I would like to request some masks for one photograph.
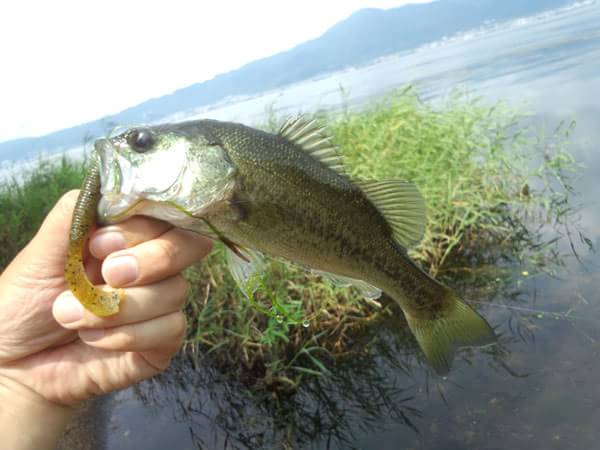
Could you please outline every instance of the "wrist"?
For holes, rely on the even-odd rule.
[[[55,449],[59,440],[74,412],[73,408],[51,402],[27,387],[11,379],[0,375],[0,434],[3,444],[12,449],[19,450],[25,450],[34,449],[38,450]]]

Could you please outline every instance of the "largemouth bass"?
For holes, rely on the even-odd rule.
[[[456,348],[486,345],[495,341],[494,333],[486,321],[449,289],[432,278],[410,259],[406,249],[420,241],[424,232],[426,219],[424,201],[415,185],[401,180],[374,181],[354,179],[347,174],[329,135],[315,122],[300,117],[287,121],[276,135],[238,124],[207,120],[192,121],[130,129],[114,137],[96,141],[95,147],[100,163],[101,193],[98,209],[100,219],[107,223],[117,222],[137,214],[154,217],[222,241],[232,250],[233,275],[240,284],[259,267],[262,254],[279,257],[352,283],[373,297],[383,290],[399,304],[416,339],[431,366],[440,374],[448,373]]]

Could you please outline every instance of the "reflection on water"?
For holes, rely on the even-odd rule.
[[[522,277],[522,283],[488,285],[470,293],[487,305],[483,312],[497,328],[499,344],[480,351],[462,351],[448,380],[436,377],[418,357],[419,353],[404,321],[389,316],[355,340],[355,352],[339,363],[330,377],[318,378],[304,384],[296,395],[275,399],[268,393],[253,394],[238,382],[211,368],[209,359],[198,371],[183,357],[177,360],[167,374],[112,397],[99,408],[110,419],[103,449],[165,448],[198,449],[303,448],[446,449],[563,448],[564,442],[577,445],[568,448],[592,448],[600,390],[596,386],[594,374],[599,370],[600,328],[591,315],[598,317],[598,304],[593,302],[598,276],[596,272],[565,281]]]
[[[123,448],[162,448],[156,444],[154,435],[128,434],[137,424],[119,412],[120,408],[131,409],[131,402],[143,403],[145,414],[160,415],[160,421],[167,425],[161,433],[162,439],[195,448],[357,448],[361,437],[370,433],[382,433],[391,427],[405,429],[411,441],[420,438],[423,418],[420,399],[438,396],[445,401],[447,382],[429,377],[430,371],[416,358],[417,348],[404,322],[388,318],[356,341],[357,351],[338,364],[330,376],[314,379],[304,384],[297,394],[274,399],[269,392],[253,394],[241,385],[207,366],[196,372],[186,360],[180,359],[166,375],[141,385],[117,399],[111,414],[113,418],[112,429],[115,434],[109,437],[108,448],[118,448],[128,441]],[[504,366],[495,362],[497,351],[487,356],[462,355],[468,361],[483,359],[498,367]],[[123,418],[123,424],[116,423]]]
[[[258,398],[243,385],[212,368],[209,360],[197,371],[182,357],[166,375],[115,395],[90,408],[99,413],[91,423],[101,423],[97,447],[114,450],[143,449],[328,448],[396,449],[597,449],[597,426],[600,415],[600,297],[600,256],[591,252],[574,237],[582,262],[570,257],[559,271],[560,280],[536,273],[522,274],[528,268],[508,267],[509,282],[493,280],[479,288],[470,280],[463,280],[457,290],[473,301],[496,328],[500,338],[497,346],[461,352],[448,379],[436,378],[420,360],[416,347],[402,320],[387,318],[355,340],[354,352],[336,366],[332,376],[306,382],[297,394],[276,400],[265,393]],[[573,138],[575,155],[588,167],[575,187],[581,193],[581,223],[596,248],[600,248],[600,184],[596,181],[600,170],[600,109],[596,101],[600,96],[600,5],[594,4],[532,23],[528,27],[498,28],[474,41],[452,43],[395,58],[341,76],[355,81],[344,86],[375,86],[395,79],[398,84],[415,79],[433,95],[461,81],[493,100],[501,98],[517,103],[527,100],[538,121],[553,123],[574,118],[579,122]],[[341,78],[331,77],[295,86],[278,99],[281,111],[315,100],[314,105],[336,90]],[[228,109],[230,119],[253,102],[262,111],[274,98],[247,101]],[[358,91],[357,98],[375,93]],[[572,252],[567,239],[563,251]]]

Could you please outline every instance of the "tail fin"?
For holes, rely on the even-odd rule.
[[[444,375],[449,372],[456,349],[462,347],[483,346],[493,343],[496,339],[495,333],[485,319],[453,293],[448,290],[448,296],[445,300],[445,306],[442,314],[432,319],[412,318],[407,315],[407,322],[432,368],[440,375]]]

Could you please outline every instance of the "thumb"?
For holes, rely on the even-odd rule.
[[[24,250],[24,257],[37,260],[48,268],[58,267],[62,269],[66,261],[66,257],[69,239],[69,231],[71,223],[73,211],[79,192],[78,190],[72,190],[63,195],[46,217],[37,233]]]
[[[70,227],[74,208],[80,190],[71,190],[62,196],[51,211],[47,215],[40,228],[31,242],[30,245],[36,249],[41,246],[43,251],[47,251],[52,248],[61,249],[66,249],[68,244]]]
[[[3,278],[20,282],[16,284],[22,284],[26,280],[46,280],[57,280],[57,283],[64,283],[64,268],[66,263],[71,217],[78,195],[78,191],[74,190],[64,194],[54,207],[48,214],[35,236],[23,250],[15,257],[2,274]]]

